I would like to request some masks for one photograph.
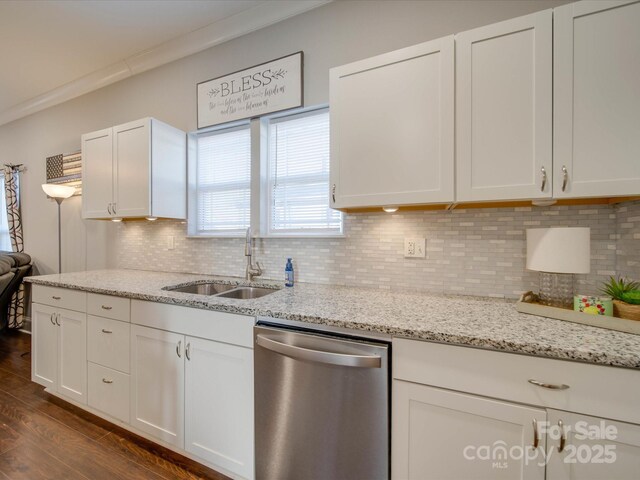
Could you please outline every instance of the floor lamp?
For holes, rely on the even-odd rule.
[[[42,184],[42,188],[46,195],[56,201],[58,209],[58,273],[61,273],[61,203],[66,199],[72,196],[76,191],[75,187],[56,184]]]

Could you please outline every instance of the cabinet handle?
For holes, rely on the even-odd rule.
[[[102,333],[108,334],[112,334],[113,332],[109,330],[104,329],[100,330],[102,331]]]
[[[563,165],[562,168],[563,179],[562,188],[563,193],[566,189],[567,184],[568,180],[568,171],[565,165]]]
[[[547,174],[545,169],[543,165],[541,168],[542,180],[541,187],[541,191],[544,192],[547,181]]]
[[[111,215],[112,214],[111,209],[111,203],[108,203],[108,208],[107,206],[108,213]]]
[[[334,204],[335,202],[336,184],[333,184],[332,189],[332,198]]]
[[[110,310],[114,307],[102,305],[101,308],[105,310]]]
[[[56,324],[53,318],[54,316],[53,312],[50,316],[50,320],[52,324],[53,325],[55,326]]]
[[[571,387],[565,384],[552,384],[546,383],[533,379],[529,379],[528,381],[529,383],[546,389],[555,390],[565,390],[570,388]]]
[[[187,359],[188,360],[190,361],[191,360],[190,355],[190,343],[187,343],[185,350],[185,355]]]
[[[55,314],[55,321],[57,325],[57,326],[61,326],[61,324],[59,322],[59,314]]]
[[[181,341],[179,341],[176,347],[176,352],[178,357],[180,358],[182,357],[181,352]]]
[[[535,418],[532,420],[533,430],[533,443],[532,445],[533,449],[537,449],[539,445],[539,438],[537,421]]]
[[[562,420],[558,420],[558,426],[560,429],[560,434],[559,445],[557,448],[558,453],[562,453],[565,447],[566,442],[566,438],[565,433],[563,426],[564,427]]]
[[[52,296],[52,299],[57,300],[61,300],[61,297],[59,296]]]
[[[113,380],[104,378],[102,378],[102,382],[106,384],[112,384],[113,382]]]
[[[112,205],[113,214],[116,215],[117,215],[116,206],[118,204],[114,203]]]

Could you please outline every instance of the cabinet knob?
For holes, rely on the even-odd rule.
[[[113,332],[109,330],[104,329],[100,330],[102,331],[102,333],[108,334],[112,334]]]
[[[102,305],[101,308],[104,310],[110,310],[114,307]]]
[[[562,188],[563,193],[566,189],[568,181],[568,171],[565,165],[563,165],[562,168],[563,179]]]
[[[56,300],[60,300],[62,298],[59,296],[52,296],[52,299]]]
[[[102,382],[108,384],[112,384],[113,382],[113,380],[104,378],[102,378]]]
[[[547,174],[545,169],[543,165],[541,168],[542,181],[541,186],[541,191],[544,192],[547,181]]]

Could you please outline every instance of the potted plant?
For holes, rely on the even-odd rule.
[[[620,277],[616,278],[612,276],[609,281],[603,284],[601,291],[613,299],[614,316],[634,320],[640,320],[640,283]]]

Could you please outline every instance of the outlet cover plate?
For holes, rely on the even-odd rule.
[[[426,239],[424,238],[410,237],[412,238],[404,238],[404,258],[426,258]]]

